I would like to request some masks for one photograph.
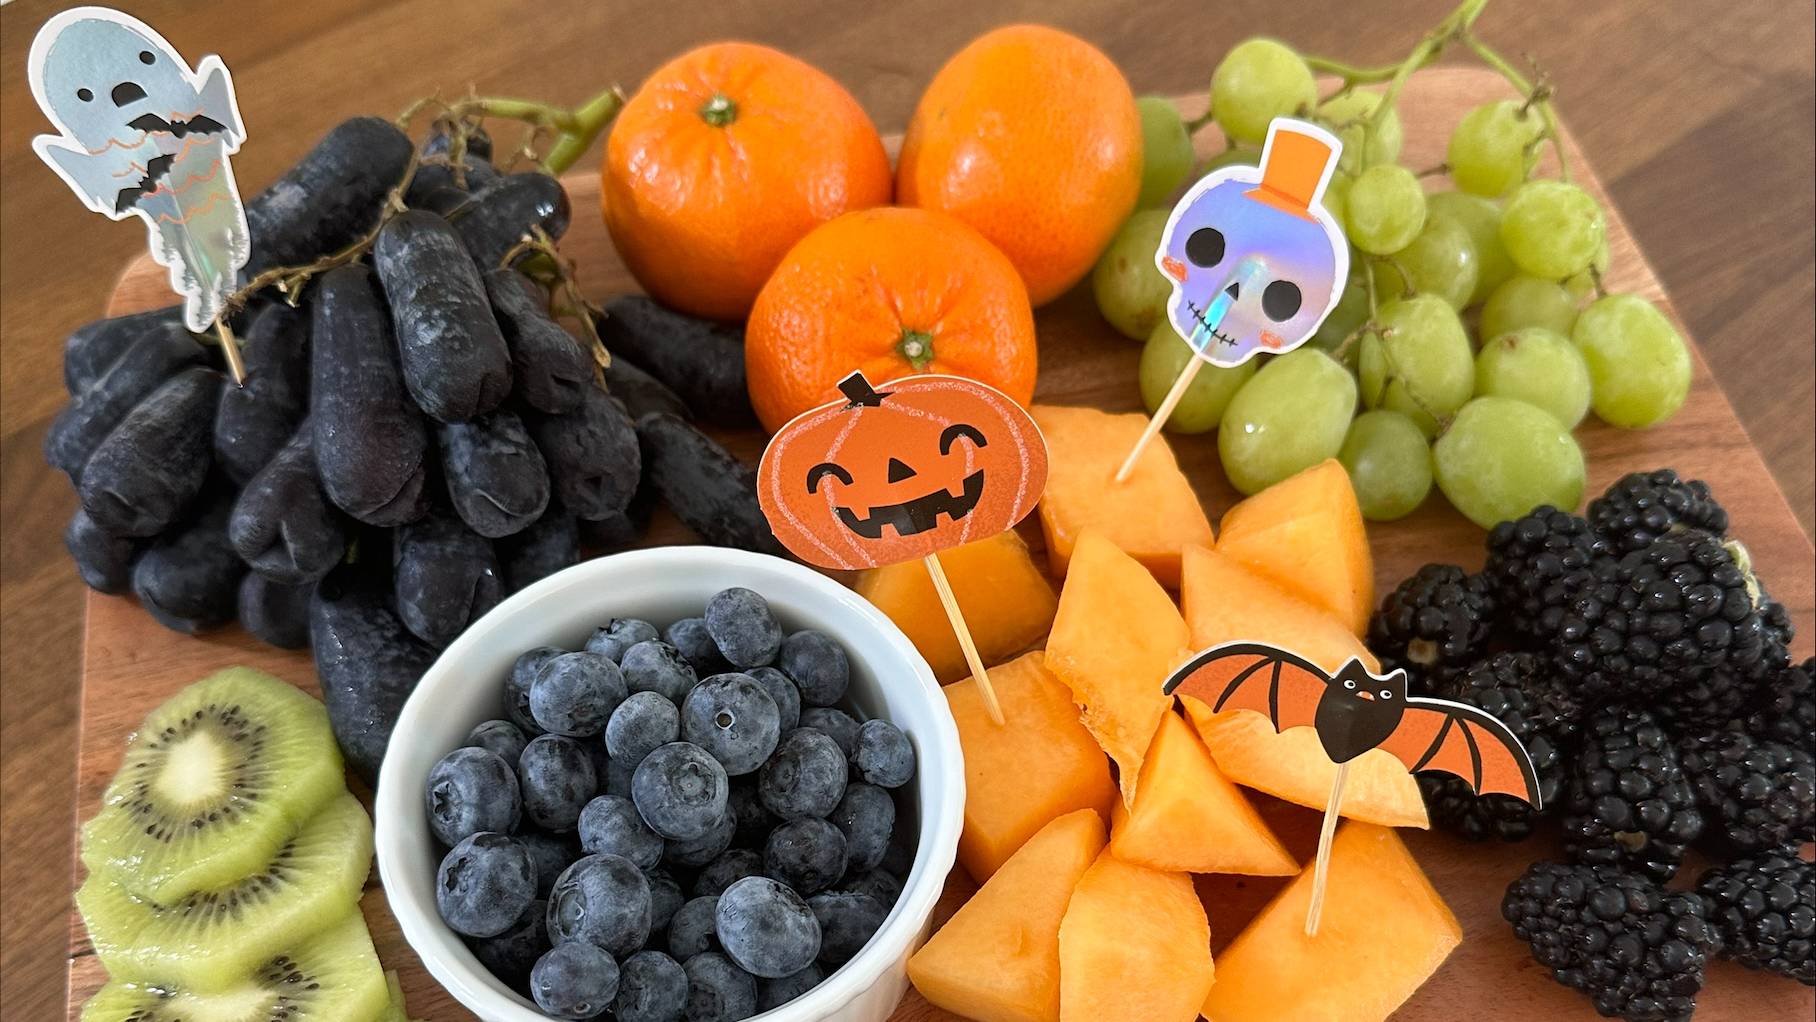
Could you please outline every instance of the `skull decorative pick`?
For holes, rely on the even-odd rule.
[[[1172,326],[1201,359],[1220,366],[1236,366],[1261,353],[1280,353],[1298,346],[1313,334],[1338,301],[1348,274],[1348,245],[1339,227],[1320,201],[1341,150],[1341,143],[1325,130],[1301,121],[1279,118],[1270,125],[1259,169],[1235,165],[1206,176],[1188,191],[1169,218],[1155,262],[1174,285],[1167,312]]]

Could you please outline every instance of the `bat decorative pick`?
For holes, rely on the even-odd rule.
[[[1485,710],[1459,702],[1408,696],[1404,670],[1378,677],[1353,657],[1333,675],[1292,652],[1261,643],[1230,642],[1205,650],[1174,672],[1165,685],[1166,693],[1194,696],[1216,711],[1247,710],[1267,715],[1277,732],[1304,726],[1314,727],[1325,752],[1338,767],[1321,833],[1307,933],[1315,934],[1322,903],[1325,867],[1349,762],[1375,748],[1384,749],[1412,771],[1437,770],[1460,776],[1477,794],[1503,793],[1542,808],[1536,773],[1528,753],[1508,728]]]

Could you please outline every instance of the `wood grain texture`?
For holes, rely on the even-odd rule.
[[[1776,597],[1788,605],[1799,627],[1798,655],[1809,651],[1813,610],[1811,545],[1700,357],[1691,399],[1667,426],[1644,432],[1621,432],[1591,421],[1579,433],[1589,457],[1592,493],[1627,471],[1667,464],[1711,482],[1733,513],[1735,533],[1746,540]],[[89,597],[81,753],[77,781],[79,818],[91,816],[130,730],[149,709],[191,680],[231,662],[260,667],[315,691],[307,656],[267,649],[235,629],[197,641],[162,630],[127,599]],[[1442,834],[1408,832],[1408,842],[1465,927],[1466,942],[1396,1018],[1433,1021],[1454,1018],[1458,1004],[1475,1003],[1492,991],[1508,1019],[1582,1016],[1587,1002],[1549,980],[1499,919],[1498,902],[1508,881],[1534,859],[1557,852],[1536,842],[1517,846],[1471,846]],[[1138,347],[1117,336],[1098,317],[1087,295],[1074,293],[1037,313],[1044,366],[1038,400],[1128,410],[1140,408],[1134,381]],[[1409,520],[1369,526],[1382,591],[1428,560],[1449,560],[1474,568],[1481,560],[1481,532],[1435,497]],[[1503,93],[1499,79],[1473,69],[1438,69],[1416,75],[1403,100],[1410,166],[1437,162],[1442,137],[1422,126],[1452,122],[1461,109]],[[1808,989],[1722,964],[1714,969],[1699,1018],[1741,1020],[1808,1016],[1816,1003]],[[374,881],[363,904],[382,959],[402,971],[412,1013],[437,1020],[469,1018],[421,968],[397,932]],[[1203,877],[1198,881],[1209,905],[1215,946],[1227,942],[1284,882],[1259,878]],[[562,248],[578,262],[588,295],[607,296],[634,289],[596,219],[580,215]],[[1218,467],[1214,437],[1174,438],[1173,448],[1213,517],[1237,499]],[[1670,303],[1618,213],[1610,214],[1611,287]],[[1308,859],[1316,841],[1318,813],[1261,797],[1264,813],[1297,855]],[[115,314],[167,301],[160,271],[142,259],[122,279],[109,310]],[[106,979],[77,920],[72,921],[70,952],[71,1017],[82,997]],[[597,178],[576,173],[566,181],[576,210],[591,209],[597,202]],[[951,1019],[911,992],[896,1017],[901,1022]],[[957,869],[937,913],[943,921],[973,889]],[[664,514],[652,528],[650,543],[689,542],[686,531]],[[763,440],[755,431],[721,434],[742,457],[755,459]],[[1571,156],[1587,188],[1607,197],[1574,146]],[[1039,529],[1023,528],[1038,549]]]

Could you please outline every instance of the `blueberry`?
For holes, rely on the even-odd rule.
[[[731,782],[728,811],[735,819],[734,845],[750,848],[760,848],[768,833],[780,820],[763,804],[758,775],[745,775]]]
[[[629,860],[615,854],[589,855],[575,862],[559,877],[548,900],[547,927],[552,941],[557,944],[572,940],[584,940],[614,955],[632,954],[646,944],[650,930],[651,902],[649,883],[642,872]]]
[[[845,790],[849,777],[846,757],[832,738],[815,728],[802,727],[788,733],[780,742],[775,752],[759,773],[759,791],[764,808],[784,820],[826,816],[836,807]]]
[[[633,955],[624,961],[620,969],[618,992],[612,1008],[617,1022],[679,1022],[686,1007],[689,985],[686,972],[678,962],[660,951],[646,950]]]
[[[677,706],[697,681],[698,675],[693,664],[674,646],[661,640],[653,639],[633,645],[625,652],[621,665],[630,692],[651,692],[659,694]]]
[[[602,655],[590,652],[565,653],[548,661],[537,673],[529,691],[532,716],[544,731],[569,737],[592,737],[602,733],[608,719],[628,693],[618,665]]]
[[[627,759],[609,760],[601,789],[602,793],[630,798],[632,794],[632,782],[637,763]]]
[[[799,727],[816,729],[828,735],[838,746],[843,756],[848,759],[855,753],[859,723],[847,713],[836,708],[811,706],[802,708]]]
[[[888,850],[895,823],[895,804],[888,792],[875,786],[859,782],[850,784],[839,804],[828,818],[844,836],[852,870],[861,872],[879,866]]]
[[[593,765],[597,794],[601,791],[608,777],[611,765],[611,758],[602,738],[594,737],[585,739],[578,739]]]
[[[529,739],[518,726],[507,720],[498,719],[481,722],[470,733],[464,745],[488,750],[503,758],[507,764],[515,764]]]
[[[470,937],[492,937],[509,929],[536,898],[535,868],[528,849],[505,834],[487,832],[468,836],[453,847],[443,859],[437,873],[436,900],[442,919],[457,932]]]
[[[889,910],[882,902],[868,894],[847,892],[823,892],[808,898],[808,904],[821,929],[822,937],[819,960],[834,969],[854,957],[868,942],[884,922]]]
[[[682,734],[685,740],[703,748],[720,762],[728,775],[735,776],[755,772],[774,751],[780,735],[779,712],[775,702],[758,682],[744,673],[718,674],[701,682],[690,692],[681,708]]]
[[[779,666],[797,685],[804,703],[811,706],[832,706],[844,697],[849,683],[849,665],[845,651],[838,643],[823,633],[815,630],[802,630],[789,635],[781,646]]]
[[[864,782],[885,788],[897,788],[908,782],[915,770],[915,753],[906,735],[892,723],[881,719],[873,719],[861,723],[857,735],[853,762]]]
[[[696,954],[719,948],[716,931],[716,910],[718,898],[714,896],[697,898],[687,901],[673,914],[668,927],[668,946],[670,954],[678,960],[684,961]]]
[[[758,979],[758,1011],[768,1011],[794,1000],[823,981],[826,973],[816,964],[811,964],[799,972],[777,979]]]
[[[877,868],[858,872],[850,871],[841,883],[841,890],[850,893],[869,895],[886,906],[893,906],[900,896],[903,886],[899,878],[883,869]]]
[[[820,956],[820,926],[805,900],[789,887],[765,876],[749,876],[735,882],[720,896],[716,912],[716,929],[726,954],[744,970],[762,978],[780,978],[800,971]]]
[[[620,970],[613,958],[603,950],[582,941],[571,941],[556,946],[541,957],[532,969],[530,984],[532,995],[539,1008],[552,1018],[572,1020],[592,1019],[604,1012],[618,993]]]
[[[689,983],[685,1018],[690,1022],[737,1022],[756,1014],[756,979],[719,952],[707,951],[688,958],[683,964]]]
[[[763,854],[755,850],[734,848],[725,851],[702,868],[695,881],[694,892],[695,896],[714,896],[722,894],[727,887],[743,878],[762,874],[764,866]]]
[[[651,830],[669,840],[688,841],[702,838],[717,826],[726,813],[729,784],[725,771],[714,758],[698,746],[685,742],[675,742],[662,746],[648,754],[636,767],[632,779],[632,799]]]
[[[847,866],[846,840],[839,829],[827,821],[815,818],[804,818],[784,823],[771,832],[764,851],[765,874],[786,884],[805,895],[822,890],[844,876]]]
[[[667,841],[663,860],[670,865],[691,868],[703,866],[715,859],[730,847],[735,831],[735,820],[728,810],[706,834],[699,838],[685,841]]]
[[[538,900],[532,902],[510,928],[495,936],[484,938],[468,938],[467,943],[475,956],[497,978],[513,988],[523,987],[527,982],[534,964],[550,947],[545,925],[546,902]]]
[[[633,766],[651,751],[680,737],[680,713],[676,705],[660,693],[649,691],[634,691],[615,710],[606,725],[604,745],[613,759],[626,761]]]
[[[521,809],[518,781],[510,765],[497,754],[481,748],[463,747],[446,755],[432,767],[426,783],[425,802],[431,831],[445,845],[454,845],[470,835],[482,832],[510,833],[517,828]]]
[[[575,739],[553,735],[541,735],[528,743],[518,762],[518,776],[524,812],[533,823],[548,831],[567,831],[573,828],[583,808],[596,792],[597,780],[594,763],[586,749]]]
[[[662,640],[676,648],[693,669],[697,677],[704,677],[734,669],[720,654],[707,628],[704,617],[694,617],[679,620],[663,631]]]
[[[783,643],[782,628],[773,615],[766,600],[754,591],[738,586],[717,592],[708,600],[705,610],[705,620],[708,631],[723,658],[737,668],[750,668],[773,663]]]
[[[798,726],[801,707],[800,693],[792,681],[779,669],[767,666],[754,668],[747,672],[749,676],[758,681],[777,704],[781,732],[786,733]]]
[[[673,916],[686,900],[679,884],[669,872],[660,868],[645,871],[651,894],[651,934],[665,932]]]
[[[619,663],[628,649],[638,643],[660,637],[657,629],[649,622],[638,619],[618,618],[597,629],[585,646],[585,650],[603,655],[615,663]]]
[[[506,717],[528,736],[540,735],[545,730],[536,723],[530,709],[529,690],[538,672],[550,660],[567,652],[556,647],[544,646],[531,649],[518,657],[506,679],[505,688],[505,705]]]
[[[892,839],[889,843],[878,867],[899,880],[908,876],[912,869],[914,861],[914,849],[903,840]]]
[[[619,796],[601,795],[591,800],[584,808],[578,820],[577,828],[582,848],[589,854],[614,854],[629,859],[641,869],[654,868],[661,859],[664,848],[663,839],[647,827],[631,800]]]
[[[537,871],[537,894],[539,898],[546,898],[559,875],[570,865],[584,854],[572,833],[558,834],[534,829],[524,829],[513,836],[529,849]]]

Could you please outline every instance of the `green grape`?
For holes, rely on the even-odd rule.
[[[1348,197],[1349,185],[1352,179],[1342,174],[1334,174],[1327,184],[1320,201],[1331,215],[1337,226],[1347,237],[1348,207]]]
[[[1145,339],[1158,323],[1164,321],[1166,304],[1171,294],[1171,282],[1156,266],[1155,259],[1170,211],[1165,209],[1139,210],[1131,215],[1099,259],[1092,273],[1092,290],[1097,305],[1104,318],[1123,335],[1136,340]]]
[[[1605,231],[1601,243],[1588,268],[1564,281],[1564,287],[1574,300],[1580,301],[1595,291],[1597,276],[1605,279],[1611,260],[1608,241]]]
[[[1425,225],[1409,245],[1387,258],[1372,260],[1377,295],[1400,297],[1410,293],[1435,294],[1459,311],[1466,305],[1477,284],[1477,263],[1474,247],[1467,231],[1453,219],[1433,213],[1427,216]],[[1402,270],[1410,280],[1402,279]]]
[[[1395,162],[1400,154],[1403,141],[1402,126],[1396,109],[1389,109],[1378,126],[1370,130],[1364,124],[1378,108],[1382,97],[1379,92],[1358,89],[1336,95],[1320,104],[1316,112],[1317,119],[1332,130],[1343,144],[1338,167],[1345,173],[1354,174],[1368,166]]]
[[[1430,437],[1438,432],[1439,420],[1449,416],[1470,399],[1474,386],[1474,363],[1468,337],[1455,311],[1440,297],[1422,294],[1409,299],[1389,301],[1378,308],[1376,318],[1381,333],[1368,333],[1361,343],[1358,364],[1362,400],[1367,408],[1384,408],[1406,414]]]
[[[1449,140],[1446,159],[1452,179],[1461,190],[1481,196],[1497,198],[1523,182],[1536,161],[1537,153],[1534,144],[1545,128],[1538,112],[1524,108],[1521,101],[1507,100],[1484,104],[1473,109],[1459,121]]]
[[[1501,215],[1499,206],[1489,199],[1463,192],[1451,190],[1427,195],[1428,215],[1444,215],[1456,221],[1469,235],[1476,255],[1477,273],[1476,285],[1466,305],[1479,305],[1503,282],[1514,274],[1515,269],[1499,237]]]
[[[1260,150],[1233,145],[1207,160],[1200,172],[1200,177],[1227,166],[1239,166],[1258,167],[1260,160]]]
[[[1252,494],[1338,454],[1355,410],[1356,384],[1350,373],[1321,350],[1302,347],[1271,360],[1237,391],[1224,411],[1217,436],[1222,465],[1231,483],[1244,494]]]
[[[1367,271],[1353,260],[1348,281],[1336,305],[1307,343],[1322,350],[1334,351],[1366,321],[1368,313],[1367,285],[1359,274]]]
[[[1378,255],[1385,255],[1399,250],[1411,242],[1423,225],[1426,215],[1424,193],[1416,177],[1404,167],[1393,164],[1372,166],[1355,177],[1346,195],[1346,219],[1349,241],[1363,251]]]
[[[1507,397],[1483,396],[1468,402],[1432,448],[1436,484],[1455,507],[1484,530],[1522,516],[1544,503],[1570,511],[1581,501],[1585,484],[1585,462],[1580,448],[1568,429],[1552,415],[1532,405]]]
[[[1521,185],[1509,198],[1502,214],[1501,239],[1515,265],[1532,276],[1560,281],[1588,268],[1604,240],[1604,218],[1594,199],[1577,186],[1561,181],[1540,178]]]
[[[1427,437],[1409,418],[1394,411],[1379,410],[1362,413],[1351,425],[1338,456],[1350,476],[1363,516],[1373,521],[1391,521],[1405,516],[1422,504],[1432,485],[1431,454]]]
[[[1586,414],[1590,404],[1591,388],[1587,364],[1578,349],[1567,337],[1542,327],[1532,327],[1513,333],[1505,334],[1484,344],[1476,359],[1476,394],[1499,396],[1524,401],[1550,413],[1567,428],[1574,428]]]
[[[1234,394],[1257,370],[1257,362],[1252,359],[1237,367],[1229,368],[1206,364],[1201,367],[1165,424],[1167,430],[1182,434],[1200,434],[1216,428]],[[1169,323],[1164,320],[1155,327],[1142,352],[1139,371],[1139,384],[1144,403],[1150,414],[1156,411],[1180,374],[1196,356]]]
[[[1143,170],[1137,208],[1145,208],[1163,204],[1174,195],[1191,171],[1195,157],[1190,136],[1177,109],[1169,100],[1154,96],[1143,96],[1136,103],[1141,120],[1143,139]]]
[[[1316,92],[1312,73],[1299,55],[1284,43],[1266,38],[1251,38],[1232,48],[1214,70],[1211,86],[1212,117],[1232,142],[1258,144],[1263,141],[1271,121],[1277,116],[1289,116],[1316,104]]]
[[[1619,428],[1645,428],[1670,418],[1683,404],[1691,383],[1692,364],[1686,345],[1669,319],[1655,305],[1636,295],[1621,294],[1602,297],[1583,310],[1570,335],[1586,361],[1593,395],[1592,406],[1598,417]]]
[[[1578,316],[1577,304],[1565,287],[1556,282],[1515,274],[1494,290],[1482,306],[1479,325],[1479,336],[1492,338],[1532,327],[1540,327],[1568,336]]]

